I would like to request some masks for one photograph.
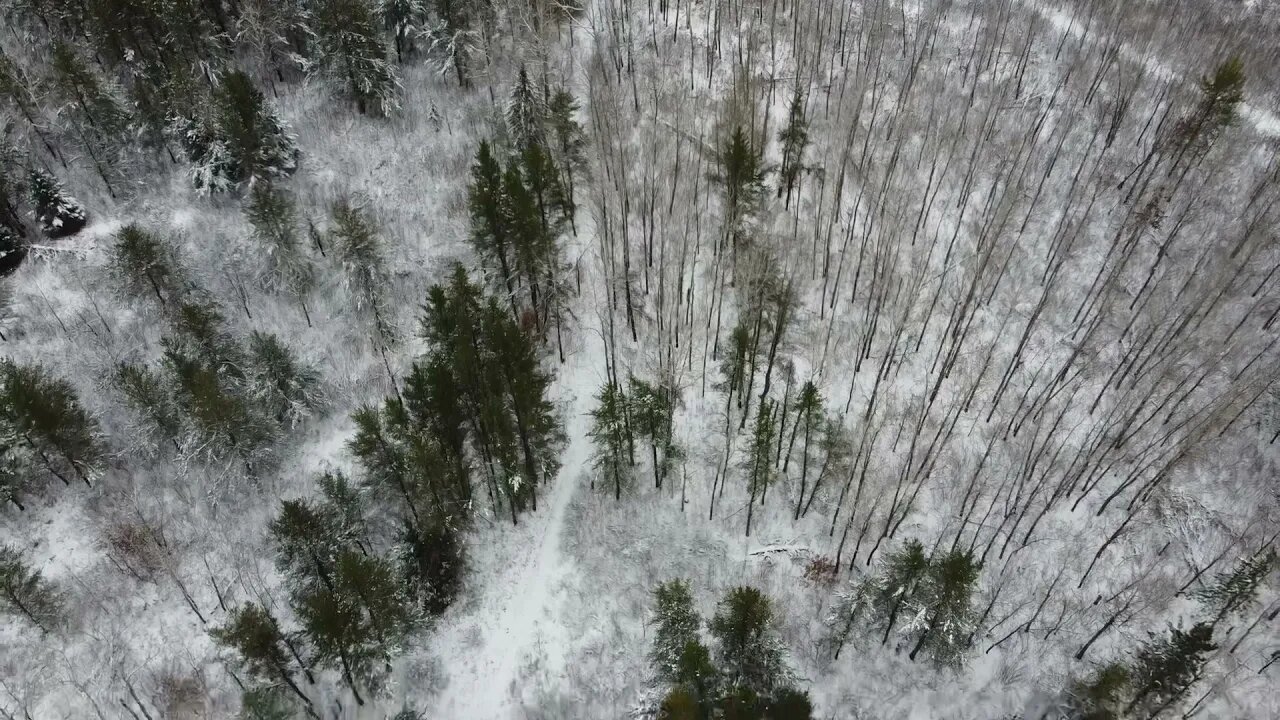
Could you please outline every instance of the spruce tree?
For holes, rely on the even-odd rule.
[[[0,278],[12,274],[20,265],[27,255],[28,250],[27,245],[21,234],[6,226],[0,224]]]
[[[103,468],[107,454],[96,420],[81,405],[70,383],[55,377],[39,366],[20,364],[10,359],[0,360],[0,435],[9,446],[23,445],[32,451],[43,468],[67,485],[71,477],[77,477],[90,486],[91,478]]]
[[[392,67],[386,60],[386,51],[378,29],[376,14],[366,0],[322,0],[316,7],[316,70],[340,93],[354,100],[360,114],[388,115],[396,109],[398,83]]]
[[[210,630],[210,634],[216,643],[233,651],[238,655],[238,663],[253,679],[269,683],[282,682],[305,703],[310,704],[310,700],[294,681],[285,647],[285,640],[276,622],[266,609],[250,601],[233,610],[227,622],[222,626]]]
[[[63,604],[57,588],[42,577],[41,573],[28,564],[17,549],[9,546],[0,546],[0,609],[22,616],[46,633],[57,626],[63,620]]]
[[[1169,636],[1149,643],[1140,651],[1131,668],[1131,682],[1134,693],[1124,712],[1140,718],[1153,718],[1182,699],[1190,688],[1200,678],[1207,654],[1218,647],[1212,642],[1213,626],[1207,623],[1198,623],[1187,632],[1171,626]]]
[[[28,180],[29,199],[36,219],[45,235],[56,238],[75,234],[84,227],[87,221],[86,213],[77,200],[64,192],[62,186],[54,177],[39,169],[31,169]]]
[[[743,688],[759,695],[767,695],[786,683],[787,673],[781,643],[777,635],[776,620],[771,600],[755,587],[742,586],[731,589],[719,605],[709,627],[712,635],[717,641],[717,663],[729,688]]]

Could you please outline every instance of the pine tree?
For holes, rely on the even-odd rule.
[[[1087,680],[1074,682],[1068,694],[1069,718],[1073,720],[1122,720],[1123,700],[1129,688],[1130,680],[1130,672],[1123,664],[1114,662],[1101,667]]]
[[[881,643],[886,644],[902,608],[916,605],[931,567],[922,545],[918,540],[912,539],[906,541],[900,549],[888,555],[876,579],[876,586],[872,594],[871,604],[884,619],[885,627]]]
[[[471,239],[478,256],[498,273],[509,298],[513,315],[517,315],[514,285],[515,279],[515,252],[511,229],[508,225],[509,213],[506,208],[503,171],[492,154],[489,143],[481,140],[472,172],[472,181],[467,194],[471,221]]]
[[[34,92],[35,84],[16,63],[0,49],[0,101],[7,101],[22,118],[26,120],[28,127],[34,132],[49,155],[60,160],[65,168],[65,161],[55,148],[47,134],[42,110]]]
[[[6,226],[0,225],[0,278],[12,274],[20,265],[28,253],[27,245],[21,234]]]
[[[235,40],[257,68],[260,81],[268,82],[285,82],[287,73],[292,78],[303,72],[309,63],[308,57],[314,37],[311,27],[313,20],[309,7],[310,3],[303,0],[238,0],[239,12],[235,19]]]
[[[1199,678],[1206,660],[1205,655],[1218,647],[1212,642],[1213,626],[1206,623],[1198,623],[1187,632],[1171,626],[1169,637],[1150,642],[1139,653],[1131,668],[1131,682],[1135,694],[1124,710],[1124,715],[1135,714],[1141,718],[1153,718],[1182,699],[1190,688]]]
[[[1214,616],[1210,623],[1215,626],[1225,618],[1232,614],[1246,611],[1256,603],[1259,586],[1276,565],[1277,554],[1273,548],[1241,560],[1229,573],[1217,573],[1211,584],[1198,590],[1195,595],[1206,610]]]
[[[789,106],[787,126],[780,131],[778,138],[782,146],[782,161],[779,171],[779,183],[776,197],[782,197],[785,191],[785,207],[789,207],[791,196],[803,168],[803,155],[809,141],[807,123],[804,113],[805,102],[801,88],[797,85]]]
[[[873,585],[864,579],[855,579],[843,590],[836,592],[836,601],[831,613],[826,620],[826,624],[830,629],[830,634],[826,641],[827,645],[832,650],[832,661],[837,660],[853,633],[855,625],[863,616],[872,601],[872,593]]]
[[[690,643],[700,642],[699,633],[702,621],[694,605],[688,582],[682,579],[675,579],[660,584],[653,590],[655,633],[650,658],[650,662],[657,676],[666,682],[679,682],[681,674],[681,658],[686,654],[686,646]]]
[[[777,687],[785,684],[787,673],[781,644],[777,636],[776,621],[771,600],[757,589],[749,586],[732,588],[719,605],[710,625],[711,634],[717,641],[717,660],[728,686],[744,688],[760,695],[768,695]]]
[[[0,435],[8,445],[24,444],[37,456],[43,468],[68,485],[72,476],[80,478],[86,485],[91,485],[91,478],[101,470],[107,455],[96,421],[81,405],[70,383],[55,377],[39,366],[19,364],[10,359],[0,360]]]
[[[311,367],[304,364],[297,359],[290,348],[272,334],[255,331],[251,334],[249,344],[248,395],[280,424],[294,427],[322,403],[319,388],[319,374]]]
[[[470,87],[470,68],[474,42],[478,27],[486,21],[493,10],[488,3],[478,0],[433,0],[434,12],[438,25],[431,30],[432,44],[443,55],[445,67],[451,63],[461,88]]]
[[[373,220],[365,209],[344,199],[334,202],[332,210],[334,224],[333,235],[334,244],[338,250],[344,270],[346,284],[355,297],[357,308],[369,312],[373,317],[377,331],[384,340],[394,337],[394,332],[384,314],[383,292],[388,281],[381,245]]]
[[[509,98],[506,110],[507,129],[513,145],[518,152],[522,152],[530,146],[536,144],[542,144],[545,110],[540,94],[529,77],[526,68],[522,65],[519,70]]]
[[[340,669],[359,705],[365,704],[357,686],[379,688],[383,675],[390,670],[390,660],[402,651],[402,642],[415,624],[416,616],[391,564],[379,558],[344,549],[335,559],[331,583],[311,584],[294,593],[294,609],[315,652],[317,664]]]
[[[311,702],[294,681],[285,647],[285,640],[278,625],[265,608],[251,602],[234,609],[225,625],[211,630],[210,634],[216,643],[233,651],[238,655],[238,662],[254,679],[269,683],[284,682],[306,705]]]
[[[242,695],[242,709],[238,716],[239,720],[295,720],[298,710],[296,701],[284,691],[274,686],[263,686],[246,689]]]
[[[673,433],[673,416],[678,398],[675,389],[665,384],[656,386],[632,376],[629,381],[629,403],[636,433],[649,440],[656,487],[660,489],[671,462],[680,456],[681,452],[674,442]],[[662,456],[659,461],[659,449]]]
[[[546,294],[543,287],[544,267],[549,258],[553,256],[552,240],[540,219],[537,201],[526,185],[518,164],[512,160],[503,175],[502,196],[503,226],[508,233],[513,252],[515,268],[530,293],[528,307],[534,314],[535,320],[540,325],[546,299]]]
[[[15,448],[7,446],[0,446],[0,505],[11,503],[21,511],[26,511],[22,500],[28,491],[28,478],[22,460],[16,456]]]
[[[576,230],[575,173],[584,172],[587,166],[585,156],[586,136],[581,124],[575,120],[579,107],[569,90],[558,88],[552,95],[547,107],[548,144],[557,167],[563,174],[561,200],[563,204],[562,213]]]
[[[801,453],[800,487],[793,519],[799,519],[807,486],[810,443],[816,426],[821,425],[823,418],[822,408],[823,399],[816,385],[811,381],[806,381],[802,386],[795,407],[795,419],[783,466],[783,473],[787,471],[797,434],[803,430],[803,442]]]
[[[310,327],[310,317],[305,300],[314,283],[315,273],[313,263],[302,247],[298,235],[298,226],[294,202],[289,195],[267,183],[255,183],[251,190],[245,213],[253,229],[255,238],[264,246],[268,259],[262,266],[261,283],[270,291],[286,290],[297,297]]]
[[[733,266],[736,270],[737,251],[745,238],[746,224],[759,205],[763,194],[764,168],[760,150],[754,146],[746,131],[741,125],[737,125],[719,147],[716,157],[717,171],[713,178],[723,186],[724,198],[724,232],[721,243],[730,243],[732,250]]]
[[[773,450],[776,432],[772,406],[764,406],[757,412],[756,421],[750,440],[748,457],[744,460],[750,497],[749,502],[746,529],[746,536],[750,535],[756,497],[760,497],[762,505],[768,489],[774,479]]]
[[[974,629],[975,618],[971,606],[971,601],[981,568],[970,552],[955,549],[939,559],[932,560],[919,604],[925,615],[925,626],[909,656],[912,661],[921,650],[927,648],[935,662],[944,665],[956,665],[960,663]]]
[[[142,447],[155,448],[161,440],[173,443],[176,450],[182,429],[182,414],[164,380],[156,373],[144,365],[121,363],[116,366],[115,385],[128,402],[144,421]]]
[[[8,546],[0,546],[0,608],[24,617],[46,633],[61,623],[63,616],[63,605],[57,588],[43,578],[41,572],[34,569],[24,560],[20,551]]]
[[[31,169],[28,180],[29,198],[34,211],[34,215],[42,230],[47,236],[56,238],[73,235],[84,227],[87,221],[86,213],[77,200],[64,192],[60,183],[52,176],[39,169]]]
[[[152,295],[164,306],[178,302],[185,292],[186,284],[171,247],[152,232],[145,230],[133,223],[122,228],[117,234],[111,263],[115,276],[125,292],[135,297]]]
[[[52,72],[52,86],[70,114],[69,122],[110,194],[114,197],[118,158],[128,126],[128,115],[123,106],[106,85],[84,62],[70,46],[62,42],[55,42],[50,65]]]
[[[422,468],[413,462],[409,445],[413,442],[396,432],[398,426],[388,421],[389,412],[385,413],[370,405],[364,405],[352,415],[357,431],[347,446],[364,468],[366,486],[379,494],[390,496],[403,505],[406,521],[416,533],[422,525],[425,512],[424,489],[427,482],[425,475],[436,468]]]
[[[434,520],[419,530],[407,524],[402,530],[400,538],[403,572],[407,584],[414,592],[424,612],[430,616],[438,616],[446,610],[461,590],[465,560],[463,543],[458,530],[445,520]]]
[[[360,114],[389,115],[399,105],[396,97],[398,82],[392,67],[386,60],[386,51],[380,36],[375,11],[363,0],[321,0],[316,10],[316,53],[318,70],[334,88],[354,100]]]
[[[262,93],[243,71],[233,70],[225,75],[213,93],[212,119],[205,125],[198,121],[188,133],[188,148],[194,164],[192,176],[195,187],[206,192],[230,191],[254,182],[288,177],[296,170],[298,153],[294,139],[274,112],[268,106]]]
[[[783,688],[774,693],[774,695],[765,702],[765,716],[774,720],[811,720],[813,711],[812,703],[807,693],[791,688]]]
[[[380,0],[382,17],[385,27],[393,35],[397,61],[403,63],[405,55],[414,52],[416,48],[414,40],[418,26],[425,13],[425,5],[423,0]]]

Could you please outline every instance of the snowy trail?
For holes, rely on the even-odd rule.
[[[526,513],[520,521],[533,527],[526,545],[516,545],[515,552],[501,563],[508,570],[486,578],[478,611],[463,628],[447,630],[438,645],[449,670],[448,684],[437,699],[431,717],[462,720],[505,720],[520,715],[523,689],[535,683],[534,675],[542,671],[554,677],[563,671],[567,640],[559,615],[565,589],[574,581],[573,561],[562,553],[562,534],[568,509],[590,460],[590,441],[587,435],[593,373],[587,366],[594,356],[593,333],[582,327],[583,347],[566,358],[566,363],[558,367],[554,395],[562,404],[568,444],[561,458],[562,466],[555,479],[539,498],[538,513]]]

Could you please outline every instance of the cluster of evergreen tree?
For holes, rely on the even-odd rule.
[[[1118,660],[1099,666],[1090,676],[1074,681],[1065,693],[1064,714],[1072,720],[1148,720],[1172,713],[1186,700],[1191,689],[1202,676],[1211,654],[1219,648],[1213,638],[1221,623],[1256,606],[1262,584],[1278,565],[1276,550],[1268,547],[1241,559],[1229,570],[1218,573],[1191,594],[1199,601],[1203,619],[1187,630],[1171,625],[1164,636],[1152,636],[1128,662]]]
[[[123,361],[116,367],[115,386],[140,418],[139,426],[150,447],[172,446],[177,452],[213,459],[236,456],[251,470],[258,459],[266,456],[281,427],[293,426],[321,403],[318,373],[297,358],[293,351],[276,336],[255,331],[243,340],[232,332],[216,304],[188,278],[170,245],[154,233],[131,224],[117,234],[113,265],[123,291],[139,299],[153,298],[171,332],[162,340],[163,352],[158,366]]]
[[[898,550],[888,554],[875,573],[854,583],[842,596],[828,622],[831,632],[829,643],[834,658],[838,659],[845,645],[859,627],[879,635],[880,644],[887,644],[895,629],[900,633],[899,648],[910,647],[909,656],[912,661],[923,651],[938,665],[956,666],[963,662],[979,623],[972,601],[982,567],[968,550],[954,549],[928,556],[919,540],[907,540]]]
[[[59,589],[43,577],[40,571],[33,568],[17,549],[0,545],[0,609],[19,616],[33,624],[43,632],[47,632],[59,625],[64,619],[63,601]]]
[[[37,167],[31,167],[24,180],[13,172],[21,164],[20,152],[0,138],[0,276],[7,275],[17,268],[25,257],[29,242],[34,239],[31,229],[23,219],[25,214],[35,220],[42,234],[50,238],[62,238],[79,232],[87,222],[87,213],[79,202],[64,190],[61,183],[51,174]],[[3,87],[3,56],[0,56],[0,91]]]
[[[0,500],[11,503],[24,510],[23,498],[34,490],[43,478],[56,478],[66,485],[77,479],[90,486],[94,477],[104,470],[108,459],[107,449],[95,418],[82,406],[69,382],[53,375],[39,365],[20,363],[7,358],[0,360]]]
[[[709,720],[714,717],[753,720],[808,720],[813,712],[807,693],[795,689],[785,658],[785,651],[778,635],[776,611],[770,599],[756,588],[746,586],[729,589],[706,628],[712,641],[711,648],[703,641],[703,621],[697,610],[687,581],[673,580],[660,584],[654,591],[656,629],[650,661],[658,681],[671,686],[657,711],[660,720]]]
[[[680,403],[680,391],[669,382],[650,383],[633,376],[629,380],[626,388],[615,382],[606,382],[597,395],[597,406],[591,412],[593,423],[589,434],[596,446],[594,465],[601,478],[602,486],[613,489],[616,499],[621,499],[623,487],[632,485],[632,469],[636,463],[636,436],[648,441],[655,487],[660,489],[673,464],[683,458],[683,449],[675,442],[673,428],[674,414]]]

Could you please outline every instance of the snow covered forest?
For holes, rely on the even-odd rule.
[[[0,0],[0,720],[336,719],[961,720],[1275,719],[1280,710],[1280,1],[1248,0]]]

